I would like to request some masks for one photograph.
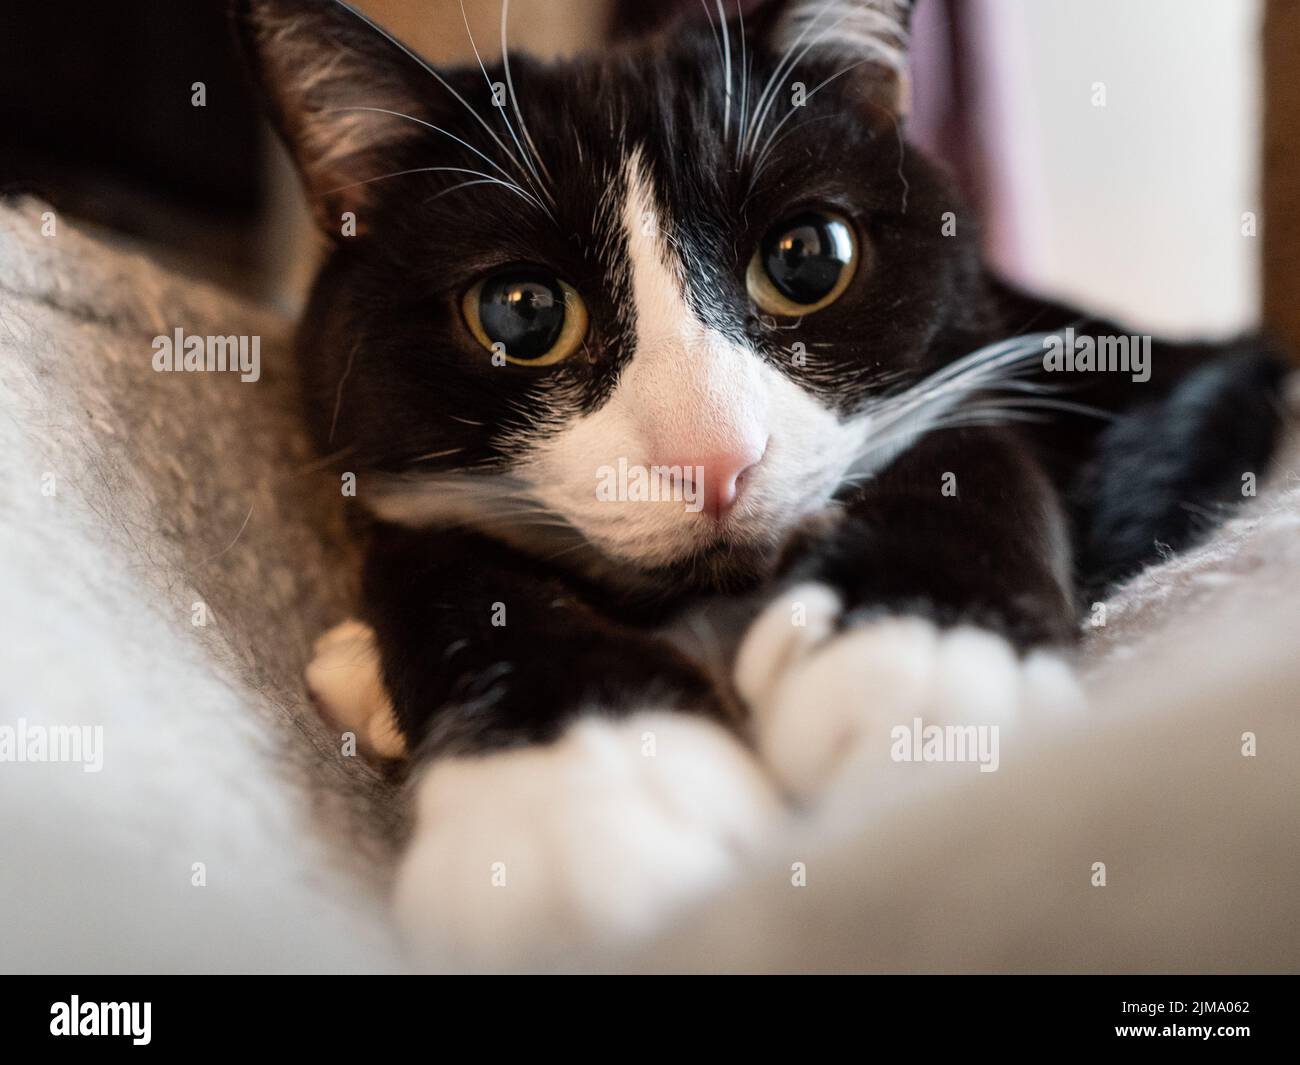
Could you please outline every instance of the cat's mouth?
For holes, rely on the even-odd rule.
[[[706,541],[697,543],[679,558],[659,563],[649,563],[592,547],[604,561],[602,576],[608,579],[612,577],[624,587],[662,598],[688,594],[741,594],[752,590],[770,577],[776,565],[779,545],[774,541],[758,541],[739,532],[720,527],[710,533]]]
[[[750,591],[769,577],[775,565],[776,557],[776,545],[761,545],[721,538],[681,562],[669,567],[668,572],[680,585],[693,591],[711,591],[734,594]]]

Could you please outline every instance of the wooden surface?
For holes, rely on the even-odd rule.
[[[1289,346],[1294,360],[1300,365],[1300,3],[1295,0],[1268,0],[1262,39],[1264,59],[1263,213],[1259,229],[1263,242],[1263,306],[1265,323]]]

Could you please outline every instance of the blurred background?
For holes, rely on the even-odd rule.
[[[989,255],[1004,272],[1033,289],[1066,297],[1155,332],[1224,334],[1266,322],[1300,348],[1300,302],[1290,298],[1291,279],[1300,267],[1300,166],[1294,158],[1300,115],[1300,4],[1293,0],[919,0],[914,21],[912,138],[949,163],[984,214]],[[257,115],[233,49],[224,0],[117,0],[112,4],[45,0],[6,4],[0,19],[0,191],[43,196],[70,217],[161,258],[174,268],[293,312],[311,279],[317,252],[288,162]],[[510,45],[546,56],[566,54],[653,27],[683,7],[703,17],[699,0],[511,0]],[[437,64],[473,60],[459,0],[360,0],[361,7]],[[466,18],[484,57],[499,54],[500,0],[465,0]]]

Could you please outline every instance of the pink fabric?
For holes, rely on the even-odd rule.
[[[1002,0],[919,0],[913,16],[911,58],[914,106],[908,133],[914,143],[949,167],[980,218],[987,253],[992,263],[1009,276],[1023,278],[1031,256],[1031,236],[1024,225],[1025,207],[1042,194],[1036,181],[1035,147],[1026,139],[1026,130],[1014,126],[1009,93],[1025,80],[1023,72],[1027,48],[1016,19],[1008,17]]]

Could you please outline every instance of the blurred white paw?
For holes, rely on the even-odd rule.
[[[374,632],[369,626],[355,620],[348,620],[327,631],[314,645],[315,656],[305,670],[307,688],[328,721],[342,730],[354,732],[359,750],[377,757],[394,759],[406,757],[405,743],[396,723],[391,702],[383,685]]]
[[[418,955],[430,963],[456,961],[487,968],[556,966],[584,951],[621,945],[655,931],[679,908],[726,884],[779,813],[781,804],[754,758],[732,736],[708,721],[676,713],[649,712],[618,720],[583,717],[554,744],[434,762],[417,784],[416,827],[397,874],[397,915]]]
[[[1022,659],[1005,639],[991,631],[970,627],[943,629],[920,617],[886,617],[837,632],[843,607],[834,589],[811,582],[792,589],[765,608],[746,635],[738,655],[735,681],[751,710],[759,753],[785,791],[802,801],[812,801],[844,777],[876,773],[894,764],[977,762],[985,772],[997,770],[1003,729],[1023,722],[1072,715],[1083,707],[1082,693],[1070,667],[1060,655],[1038,650]]]

